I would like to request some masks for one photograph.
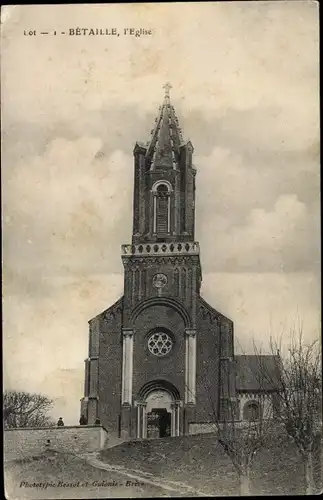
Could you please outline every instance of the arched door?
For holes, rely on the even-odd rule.
[[[172,408],[173,398],[167,391],[159,390],[155,390],[149,394],[146,400],[147,428],[147,438],[155,438],[171,436],[171,426]]]
[[[165,381],[152,381],[143,386],[138,395],[138,400],[134,402],[137,407],[137,438],[160,438],[170,436],[180,436],[180,409],[182,405],[179,396],[178,390],[171,384]]]

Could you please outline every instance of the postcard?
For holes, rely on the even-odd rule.
[[[4,450],[5,490],[7,499],[107,498],[318,494],[322,489],[322,396],[320,325],[319,28],[318,3],[306,1],[227,2],[36,5],[5,5],[1,11],[1,65],[3,240]]]

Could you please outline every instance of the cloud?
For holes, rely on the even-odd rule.
[[[218,270],[235,272],[244,271],[271,272],[283,269],[287,272],[313,269],[317,271],[319,262],[318,238],[319,232],[319,209],[318,196],[312,196],[318,190],[319,182],[318,166],[316,161],[311,161],[309,152],[304,152],[300,157],[308,160],[303,165],[299,157],[296,163],[293,156],[285,158],[283,170],[271,169],[264,155],[264,164],[258,165],[249,162],[247,157],[227,148],[215,147],[210,156],[197,157],[196,162],[199,166],[197,178],[197,237],[200,241],[207,271]],[[301,185],[293,179],[299,177],[308,180]]]
[[[24,121],[27,115],[30,122],[47,125],[58,120],[82,120],[90,110],[109,108],[112,102],[121,105],[138,104],[142,113],[159,105],[162,84],[168,79],[172,81],[174,96],[181,100],[186,116],[190,110],[206,109],[213,113],[220,109],[222,114],[229,108],[240,110],[271,107],[287,110],[299,118],[291,123],[306,132],[308,119],[318,107],[318,23],[316,4],[302,3],[297,6],[267,2],[265,7],[256,5],[241,8],[236,4],[210,4],[197,8],[194,4],[183,6],[178,4],[128,7],[105,5],[92,7],[78,6],[77,10],[72,6],[18,6],[15,22],[8,25],[3,35],[3,44],[6,49],[2,64],[4,76],[2,94],[7,102],[4,112],[14,121]],[[43,38],[41,45],[36,37],[27,38],[26,43],[21,44],[21,26],[31,26],[35,29],[67,29],[76,24],[84,25],[85,19],[87,24],[115,25],[119,28],[145,24],[154,30],[154,35],[148,39],[132,40],[126,37],[95,37]]]
[[[54,276],[44,277],[40,287],[36,279],[32,280],[34,287],[30,292],[23,275],[19,273],[19,281],[12,280],[3,301],[5,342],[4,349],[4,383],[6,387],[37,391],[38,387],[46,388],[47,382],[51,380],[50,388],[51,394],[57,397],[62,394],[58,381],[56,386],[51,374],[57,370],[83,370],[83,360],[88,356],[88,320],[112,305],[123,294],[123,275],[107,273],[100,275],[95,275]],[[17,360],[13,368],[12,360]]]
[[[215,269],[231,272],[257,271],[261,273],[272,272],[282,270],[286,272],[297,272],[309,270],[317,271],[319,266],[319,251],[318,242],[319,220],[318,211],[314,214],[308,211],[305,205],[298,200],[295,194],[279,196],[272,211],[267,211],[260,208],[252,209],[246,219],[245,223],[238,226],[230,225],[227,219],[222,218],[221,233],[217,233],[209,226],[212,236],[204,240],[205,256],[206,260],[212,261]]]
[[[132,159],[120,150],[115,151],[108,157],[99,154],[102,143],[99,139],[91,137],[83,137],[73,141],[62,138],[56,138],[49,143],[43,155],[32,158],[28,164],[21,162],[14,170],[11,177],[7,182],[4,205],[5,219],[5,235],[10,235],[5,241],[6,266],[11,267],[17,263],[20,270],[36,268],[43,274],[61,273],[84,270],[90,266],[92,271],[111,268],[115,264],[120,252],[119,238],[127,242],[131,232],[131,203],[133,176]],[[116,233],[118,237],[111,238]]]
[[[235,338],[235,348],[237,353],[242,352],[253,353],[253,341],[268,351],[270,334],[276,339],[283,331],[283,342],[288,343],[290,331],[297,326],[300,320],[303,324],[304,341],[318,338],[320,330],[320,307],[321,297],[319,280],[311,273],[297,273],[287,274],[283,272],[274,273],[227,273],[210,273],[203,277],[202,296],[221,312],[234,320]]]
[[[260,273],[281,268],[288,272],[292,271],[297,272],[301,270],[315,268],[319,263],[315,243],[315,238],[318,227],[313,224],[312,215],[307,210],[305,205],[298,201],[296,194],[279,196],[272,211],[268,212],[262,209],[253,209],[250,213],[246,225],[233,229],[227,235],[226,253],[230,255],[227,267],[230,267],[230,260],[238,262],[242,269],[257,269]],[[231,256],[228,249],[231,248]]]

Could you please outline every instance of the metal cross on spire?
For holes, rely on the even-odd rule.
[[[172,86],[168,81],[163,87],[165,90],[165,98],[169,98],[170,96],[170,90],[172,87]]]

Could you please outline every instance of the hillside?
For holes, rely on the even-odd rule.
[[[101,460],[130,468],[149,472],[166,480],[181,481],[201,490],[210,495],[237,495],[239,491],[239,484],[237,475],[231,462],[212,434],[201,435],[173,438],[167,438],[152,440],[131,441],[101,452]],[[252,493],[256,495],[299,494],[304,493],[304,467],[294,445],[284,437],[274,436],[271,448],[260,451],[255,460],[254,469],[252,476]],[[319,489],[321,467],[316,456],[316,478]]]
[[[18,460],[5,463],[5,482],[7,498],[16,500],[23,499],[111,498],[183,496],[192,488],[197,490],[194,495],[226,496],[237,495],[239,491],[239,481],[233,465],[212,434],[185,437],[130,441],[103,451],[95,456],[81,458],[71,454],[51,450],[27,460]],[[300,494],[304,493],[304,467],[294,445],[285,438],[278,435],[273,437],[272,446],[268,449],[260,451],[256,458],[252,475],[252,495]],[[143,484],[129,488],[125,485],[130,478],[143,480]],[[317,485],[319,489],[321,467],[317,456],[315,460]],[[50,483],[46,490],[41,487],[42,483]],[[36,487],[28,486],[36,482]],[[176,488],[171,490],[169,486]]]
[[[141,484],[137,486],[127,484],[128,478],[115,472],[101,470],[93,467],[84,460],[71,454],[58,452],[54,450],[43,453],[37,457],[26,460],[18,460],[5,463],[5,495],[8,500],[49,499],[60,499],[109,498],[150,497],[162,496],[166,493],[163,489],[147,484]],[[48,483],[46,488],[41,486]]]

